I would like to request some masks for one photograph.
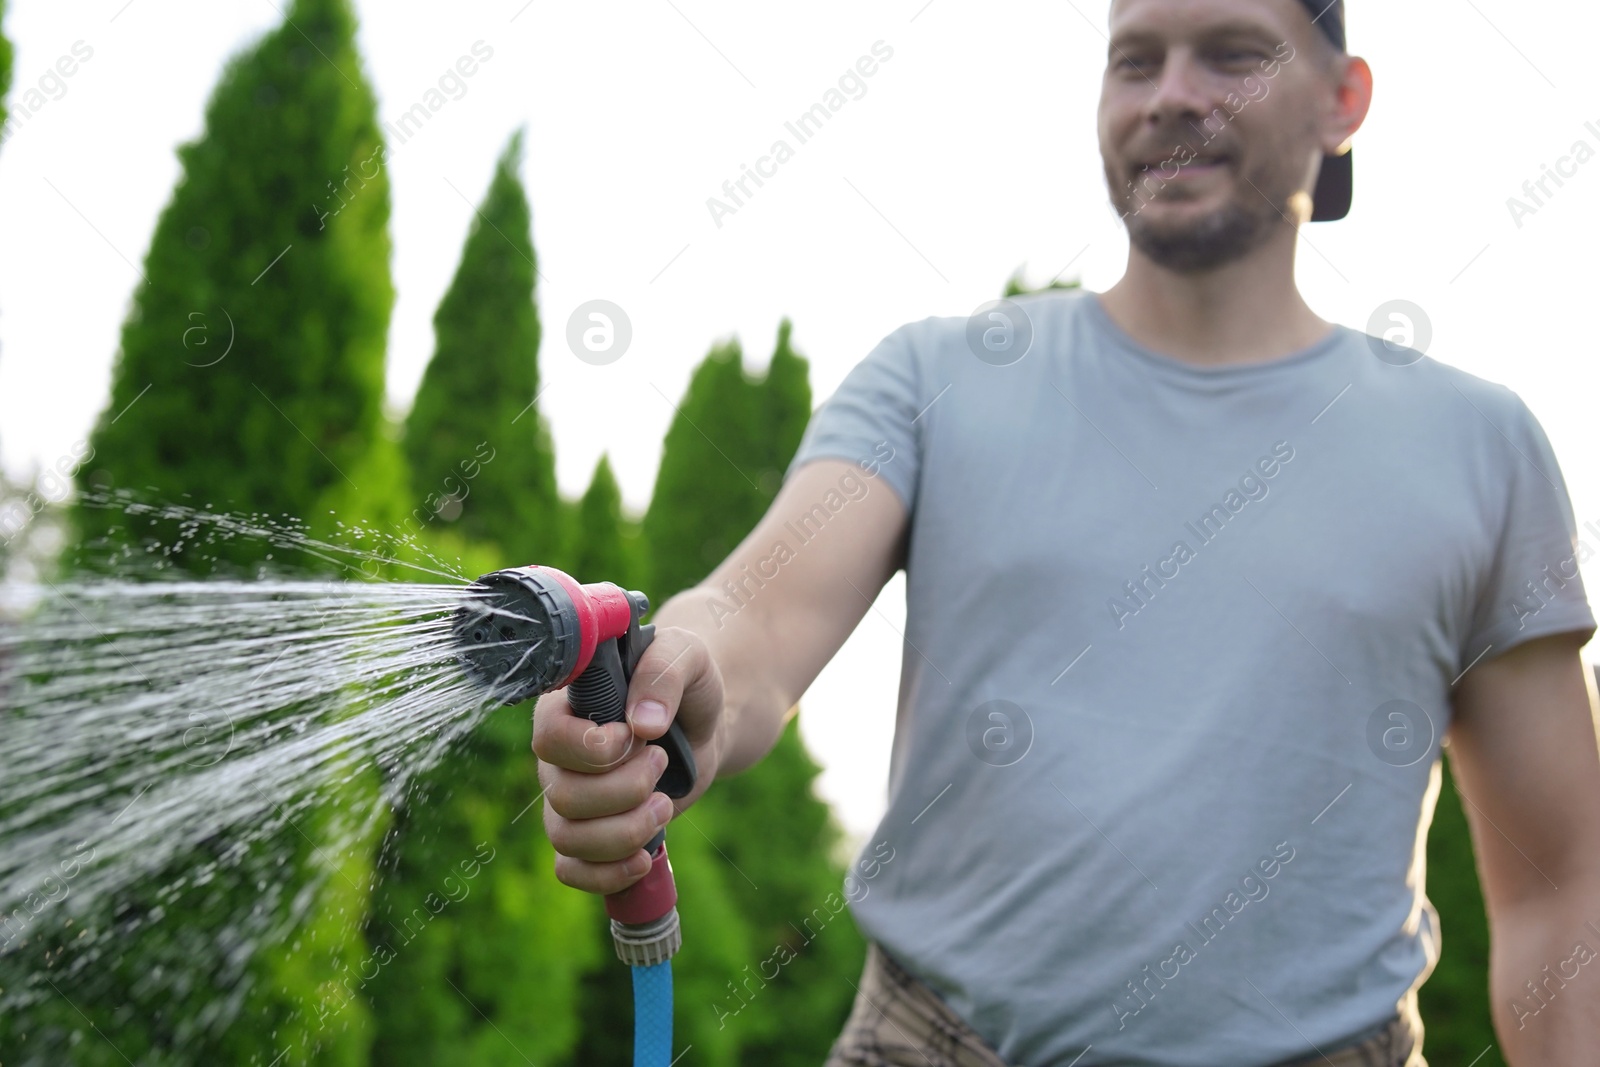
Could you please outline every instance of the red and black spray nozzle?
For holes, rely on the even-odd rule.
[[[469,586],[466,599],[456,612],[453,629],[462,661],[469,673],[504,697],[504,704],[518,703],[566,686],[572,711],[598,724],[624,721],[628,686],[640,657],[654,636],[654,625],[639,625],[638,618],[650,608],[647,596],[607,583],[582,584],[558,569],[533,565],[484,574]],[[645,966],[671,957],[680,944],[675,890],[662,829],[645,847],[653,859],[649,873],[626,890],[606,897],[617,953],[627,963]],[[654,788],[676,799],[687,795],[697,782],[693,753],[676,719],[664,735],[649,742],[665,749],[669,761]]]

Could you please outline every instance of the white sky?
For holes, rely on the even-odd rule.
[[[432,349],[431,316],[455,266],[471,214],[510,131],[527,123],[526,177],[541,272],[542,366],[563,491],[580,493],[601,450],[609,451],[630,508],[647,503],[666,426],[690,372],[715,341],[737,334],[752,369],[765,366],[781,316],[791,315],[819,403],[884,333],[928,314],[967,315],[1023,264],[1036,285],[1063,270],[1101,291],[1120,276],[1127,242],[1107,207],[1094,130],[1108,0],[992,4],[963,0],[739,4],[726,0],[615,0],[601,5],[512,0],[451,4],[358,0],[361,48],[386,121],[395,119],[481,38],[495,54],[392,160],[395,303],[389,346],[389,400],[404,412]],[[1600,151],[1600,70],[1591,61],[1600,10],[1496,0],[1355,0],[1350,45],[1375,67],[1374,111],[1356,140],[1356,205],[1349,221],[1308,228],[1298,281],[1320,315],[1361,329],[1384,301],[1408,298],[1432,318],[1432,356],[1516,389],[1541,420],[1561,460],[1580,523],[1600,523],[1600,426],[1595,417],[1595,259],[1600,231],[1600,158],[1590,161],[1518,229],[1505,202],[1582,139]],[[226,58],[281,20],[274,0],[88,0],[75,4],[13,0],[5,27],[17,49],[11,105],[80,39],[95,53],[0,150],[0,456],[15,476],[68,454],[108,399],[110,364],[154,223],[178,176],[174,147],[200,133],[203,106]],[[821,788],[854,836],[870,833],[884,807],[904,604],[898,577],[805,699],[804,734],[826,769]],[[826,127],[718,230],[704,204],[881,39],[895,53]],[[607,367],[576,360],[562,342],[571,310],[595,297],[621,304],[633,322],[632,349]]]

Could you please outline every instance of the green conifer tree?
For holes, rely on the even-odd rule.
[[[203,134],[178,149],[182,178],[158,220],[115,361],[110,401],[91,434],[94,458],[78,475],[79,487],[127,489],[145,498],[302,521],[314,531],[393,516],[404,485],[399,452],[382,412],[385,343],[393,292],[389,271],[389,193],[373,96],[354,42],[355,20],[347,0],[294,0],[283,24],[228,61],[205,109]],[[117,900],[115,913],[87,917],[107,935],[90,941],[102,954],[89,969],[70,944],[52,966],[75,1005],[32,1029],[33,1050],[51,1062],[266,1063],[281,1055],[293,1062],[356,1064],[365,1062],[368,1020],[362,1003],[347,1003],[327,1027],[318,1019],[339,974],[361,961],[377,799],[373,773],[355,768],[336,802],[291,813],[294,824],[253,840],[224,835]],[[170,547],[182,541],[175,524],[133,525],[115,510],[79,506],[73,516],[87,566],[108,566],[106,548],[133,549],[150,538]],[[161,558],[169,566],[201,574],[258,565],[274,551],[263,539],[240,538],[215,546],[189,544]],[[283,929],[292,913],[301,916],[283,941],[227,945],[265,927]],[[301,571],[328,566],[311,559],[285,560],[280,549],[272,566]],[[210,862],[236,848],[246,857],[243,866]],[[115,1039],[116,1057],[84,1020]],[[38,1044],[67,1036],[57,1056]]]
[[[792,716],[773,751],[757,766],[718,784],[674,823],[674,842],[703,834],[713,845],[736,909],[749,930],[750,954],[711,984],[717,1032],[733,1035],[744,1064],[801,1065],[821,1062],[848,1013],[866,948],[841,899],[843,871],[832,858],[841,836],[828,808],[811,790],[820,769],[805,750]],[[716,347],[697,369],[667,435],[658,482],[643,525],[653,603],[700,581],[740,542],[770,506],[812,411],[806,361],[792,350],[790,322],[784,320],[765,378],[755,381],[745,374],[737,341]],[[754,973],[760,993],[743,1006],[726,984],[745,982]],[[698,1012],[680,1011],[681,1025],[694,1029],[708,1024]],[[809,917],[810,940],[800,931]]]
[[[534,759],[528,751],[530,703],[498,710],[424,779],[398,822],[390,842],[396,857],[378,892],[367,934],[377,956],[387,961],[367,988],[379,1026],[372,1062],[403,1067],[450,1063],[469,1067],[508,1063],[623,1064],[631,1058],[631,974],[614,956],[601,898],[563,886],[554,876],[554,850],[542,833],[543,806]],[[714,853],[704,838],[679,834],[673,843],[686,926],[696,931],[686,971],[679,974],[679,995],[704,1005],[749,952]],[[577,509],[570,558],[545,559],[584,581],[612,581],[632,588],[636,562],[620,530],[628,524],[608,462],[602,459]],[[697,1062],[724,1067],[734,1065],[731,1035],[708,1031],[694,1049]],[[474,852],[493,856],[476,871]]]
[[[611,951],[599,902],[560,884],[554,877],[554,853],[542,831],[543,805],[529,742],[531,702],[497,710],[415,787],[392,832],[366,935],[375,953],[388,961],[365,989],[378,1024],[373,1061],[396,1066],[560,1061],[578,1040],[578,973]],[[477,571],[534,562],[568,568],[564,531],[572,507],[558,497],[550,436],[538,407],[540,325],[534,298],[535,261],[529,204],[519,177],[524,134],[518,130],[505,147],[470,228],[454,278],[434,316],[436,346],[407,420],[404,447],[411,464],[415,504],[401,529],[464,547]]]
[[[602,913],[596,917],[597,900],[560,884],[554,876],[554,852],[542,830],[543,802],[529,745],[529,704],[498,708],[415,787],[389,839],[394,861],[383,866],[366,933],[374,958],[384,962],[364,988],[377,1024],[371,1062],[393,1067],[563,1062],[577,1039],[579,974],[611,950]]]
[[[571,552],[572,574],[583,582],[609,581],[628,589],[642,588],[639,580],[640,562],[636,555],[638,545],[627,537],[628,519],[623,513],[620,491],[607,456],[602,455],[593,473],[590,485],[579,502],[576,521],[576,535]]]
[[[497,163],[486,197],[471,223],[457,271],[435,315],[436,346],[406,423],[405,448],[412,470],[415,520],[452,522],[466,539],[498,548],[506,566],[550,561],[563,542],[552,445],[546,422],[538,408],[540,324],[534,299],[535,263],[529,204],[518,174],[522,158],[523,132],[515,132]]]
[[[729,883],[738,876],[699,828],[703,824],[697,809],[676,821],[669,832],[668,848],[679,893],[679,908],[686,947],[673,961],[676,1010],[675,1051],[693,1045],[693,1056],[709,1066],[731,1067],[740,1062],[737,1033],[719,1022],[713,1006],[727,999],[726,983],[744,964],[760,960],[755,934],[741,912]],[[575,1065],[630,1063],[633,1039],[631,973],[614,955],[600,898],[584,893],[590,913],[585,922],[599,933],[605,943],[602,955],[584,966],[577,1005],[580,1036],[569,1062]],[[582,581],[612,581],[630,588],[644,588],[632,578],[641,567],[636,538],[628,536],[635,523],[622,512],[620,496],[608,460],[602,458],[579,505],[571,572]]]
[[[113,372],[111,399],[90,437],[95,459],[79,472],[80,484],[116,487],[223,509],[297,518],[325,527],[329,510],[345,523],[380,518],[398,505],[401,472],[382,411],[386,333],[394,292],[389,272],[389,186],[371,87],[363,75],[348,0],[296,0],[283,25],[228,64],[206,110],[204,133],[178,150],[183,176],[159,219]],[[123,528],[119,511],[79,508],[77,518],[84,537],[127,544],[151,536],[173,543],[173,529]],[[268,551],[260,542],[238,541],[215,549],[224,559],[251,565]],[[180,567],[203,570],[210,564],[179,552],[171,558]]]

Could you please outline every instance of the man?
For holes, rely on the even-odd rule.
[[[907,571],[907,625],[888,809],[875,836],[893,850],[852,912],[871,944],[859,997],[829,1065],[1424,1065],[1415,995],[1441,950],[1438,917],[1423,892],[1425,845],[1446,734],[1472,826],[1493,935],[1492,1010],[1503,1049],[1514,1067],[1578,1067],[1600,1047],[1600,979],[1583,970],[1600,938],[1600,773],[1591,697],[1577,651],[1595,629],[1574,560],[1574,520],[1556,459],[1534,417],[1511,391],[1316,316],[1297,293],[1292,270],[1299,226],[1349,209],[1350,140],[1369,108],[1371,71],[1344,50],[1342,5],[1324,0],[1115,0],[1098,139],[1113,200],[1132,238],[1126,275],[1108,291],[1034,294],[966,320],[931,318],[895,329],[853,371],[812,421],[770,513],[702,585],[668,601],[629,695],[630,723],[591,729],[553,693],[538,705],[533,736],[561,881],[600,894],[627,887],[644,872],[642,845],[671,814],[650,745],[676,715],[695,745],[703,788],[762,759],[786,715],[898,568]]]

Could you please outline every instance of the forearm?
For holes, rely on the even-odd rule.
[[[794,700],[782,692],[771,654],[778,646],[768,631],[769,625],[753,604],[733,613],[727,609],[726,599],[708,587],[695,586],[672,597],[656,611],[652,621],[659,627],[679,627],[696,633],[706,645],[723,679],[724,707],[720,723],[723,736],[717,778],[727,777],[754,766],[771,751],[781,734]]]
[[[1600,875],[1586,881],[1562,879],[1560,888],[1527,898],[1491,919],[1493,947],[1490,978],[1492,1015],[1506,1061],[1512,1067],[1576,1067],[1593,1062],[1594,1050],[1600,1047]]]
[[[859,463],[835,458],[821,458],[802,464],[787,477],[766,514],[732,553],[703,582],[668,599],[652,617],[658,627],[678,627],[696,634],[720,677],[723,705],[715,727],[718,778],[736,774],[760,762],[774,747],[794,706],[854,630],[891,576],[904,564],[909,512],[896,492],[870,487],[876,472]]]

